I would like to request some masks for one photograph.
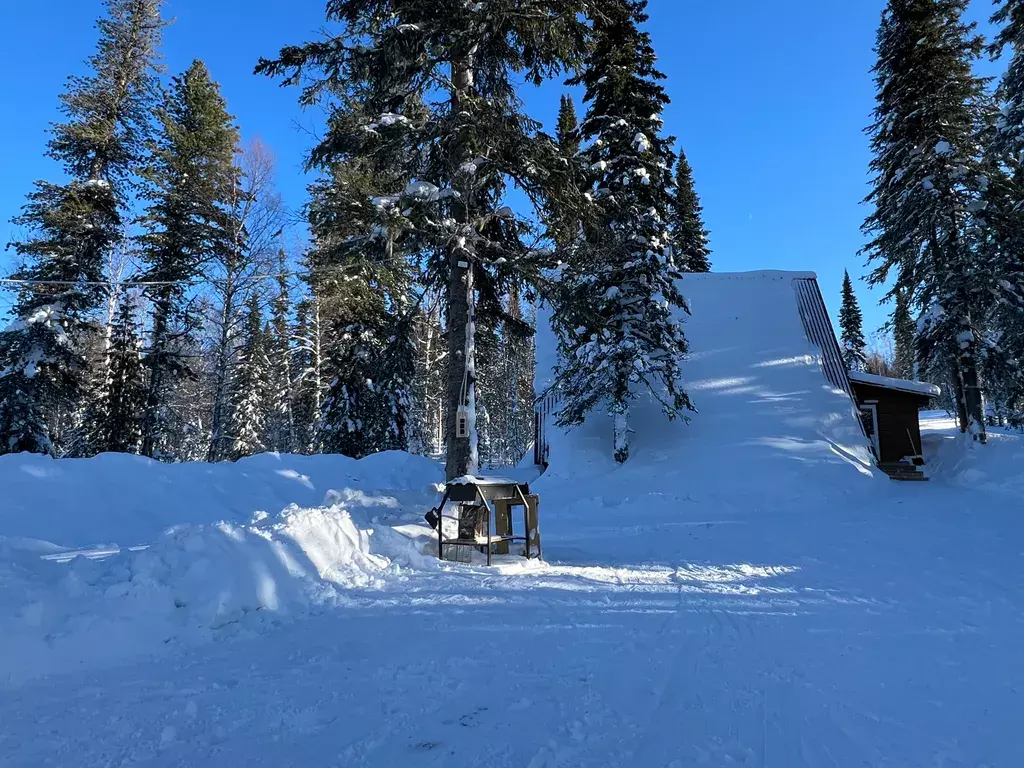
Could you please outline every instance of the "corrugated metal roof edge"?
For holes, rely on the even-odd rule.
[[[758,271],[736,272],[685,273],[682,281],[713,279],[770,279],[774,280],[793,279],[809,279],[818,280],[815,272],[801,271],[769,270],[760,270]]]

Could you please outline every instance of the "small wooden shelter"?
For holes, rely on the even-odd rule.
[[[931,384],[885,377],[859,372],[851,372],[849,376],[866,434],[870,440],[880,468],[896,480],[921,480],[926,479],[918,469],[923,463],[919,411],[928,407],[933,398],[941,394],[940,388]]]
[[[467,476],[448,482],[440,505],[427,514],[427,520],[438,533],[438,558],[444,560],[468,560],[470,549],[478,549],[486,555],[487,565],[491,565],[493,554],[508,555],[511,543],[520,542],[524,543],[523,555],[528,559],[542,557],[539,527],[539,496],[530,493],[528,484],[502,478],[484,478]],[[514,533],[514,511],[517,507],[522,509],[522,535]]]

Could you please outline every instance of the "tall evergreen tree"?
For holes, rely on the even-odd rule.
[[[575,158],[580,149],[579,125],[578,118],[574,102],[570,95],[565,94],[561,96],[556,131],[556,139],[562,156],[566,158]]]
[[[901,291],[897,295],[894,315],[892,320],[895,353],[894,362],[895,374],[899,378],[913,381],[916,377],[916,328],[905,293]]]
[[[266,407],[269,366],[266,350],[266,336],[261,313],[258,294],[253,293],[248,300],[244,335],[239,361],[234,371],[232,411],[229,430],[231,441],[231,458],[236,459],[266,451],[267,447],[265,440],[267,417]]]
[[[1010,62],[999,86],[1000,98],[1003,108],[995,142],[1001,152],[1013,165],[1015,171],[1019,171],[1024,158],[1024,2],[1020,0],[996,0],[997,10],[991,19],[992,24],[998,25],[999,30],[989,50],[993,57],[1002,54],[1008,46],[1011,50]]]
[[[962,19],[968,0],[891,0],[883,14],[876,49],[879,58],[874,70],[879,93],[870,132],[874,154],[874,188],[867,200],[875,207],[863,228],[871,240],[864,250],[876,265],[870,279],[880,285],[895,271],[895,292],[903,291],[908,301],[923,309],[919,358],[927,375],[952,380],[957,391],[962,428],[979,441],[985,441],[983,384],[981,374],[984,352],[984,314],[990,300],[993,277],[979,254],[977,219],[984,206],[982,195],[986,181],[979,145],[980,131],[986,119],[985,82],[973,73],[972,65],[984,46],[974,27]]]
[[[669,219],[676,261],[685,272],[704,273],[711,271],[709,233],[704,227],[701,202],[695,188],[691,167],[684,153],[680,151],[676,169],[675,187]]]
[[[538,83],[581,58],[587,32],[580,16],[591,0],[490,0],[485,3],[467,3],[462,0],[332,0],[327,7],[328,20],[341,24],[341,31],[328,41],[284,49],[276,62],[261,62],[258,70],[298,83],[304,76],[327,73],[308,82],[302,101],[309,105],[326,96],[336,96],[328,132],[312,153],[311,165],[325,169],[358,158],[400,158],[404,173],[376,177],[379,187],[373,194],[378,225],[360,236],[365,245],[381,239],[397,253],[422,255],[425,286],[443,293],[448,327],[447,450],[449,478],[474,471],[477,458],[475,429],[462,437],[454,425],[460,408],[475,408],[473,324],[470,315],[474,298],[481,289],[503,295],[511,282],[535,277],[541,265],[537,254],[522,241],[529,223],[516,217],[503,201],[510,178],[538,197],[557,157],[552,140],[537,136],[537,124],[525,115],[515,89],[519,80]]]
[[[410,257],[390,236],[374,237],[380,222],[377,203],[371,203],[371,192],[379,185],[393,183],[403,187],[402,168],[391,159],[387,162],[361,160],[336,165],[329,181],[313,186],[308,216],[316,244],[308,255],[330,328],[325,349],[332,378],[319,429],[323,450],[359,457],[381,450],[407,449],[410,418],[415,316],[409,307],[412,275]]]
[[[412,316],[405,315],[400,307],[394,314],[388,310],[384,295],[371,284],[352,279],[346,294],[349,315],[335,318],[336,326],[330,351],[330,368],[336,373],[325,397],[319,430],[320,444],[323,451],[361,458],[375,452],[390,450],[407,450],[415,359],[411,336]]]
[[[95,425],[96,434],[92,448],[97,452],[138,453],[141,442],[141,419],[145,398],[145,373],[142,363],[141,339],[136,318],[137,308],[134,301],[125,297],[121,302],[113,325],[110,343],[109,380],[103,391],[104,399],[99,410],[100,421]]]
[[[20,216],[14,221],[32,234],[12,247],[26,262],[12,277],[20,281],[14,310],[17,320],[0,334],[0,453],[26,451],[47,453],[54,449],[47,412],[76,403],[86,390],[89,377],[83,349],[104,296],[104,266],[122,238],[128,182],[139,161],[149,129],[149,112],[155,92],[155,64],[163,26],[159,11],[162,0],[106,0],[107,15],[97,23],[101,35],[96,53],[88,60],[90,75],[72,77],[60,102],[65,121],[54,125],[47,155],[61,163],[70,181],[64,184],[38,182]]]
[[[1000,108],[988,140],[989,159],[986,215],[991,222],[998,255],[994,270],[998,277],[992,338],[998,339],[1001,354],[990,372],[995,378],[1001,401],[996,406],[1015,421],[1024,417],[1020,412],[1024,405],[1024,3],[1019,0],[1000,0],[992,23],[999,26],[999,31],[989,50],[993,57],[1011,50],[1010,61],[996,92]]]
[[[844,271],[840,317],[841,341],[844,361],[848,369],[852,371],[863,371],[867,360],[866,351],[866,343],[863,331],[863,316],[848,271]]]
[[[578,244],[586,200],[582,195],[586,177],[580,155],[581,143],[578,118],[572,97],[566,94],[561,97],[555,136],[557,155],[553,169],[547,180],[548,192],[545,199],[545,220],[548,238],[555,243],[557,250],[555,254],[558,260],[568,260],[574,247]]]
[[[148,293],[153,306],[149,347],[144,358],[149,375],[144,419],[142,453],[151,457],[161,455],[173,410],[169,407],[177,383],[196,375],[189,351],[198,323],[197,313],[189,311],[189,284],[198,277],[201,265],[218,253],[228,251],[234,247],[229,210],[239,176],[233,163],[239,136],[220,93],[204,64],[197,59],[183,75],[174,78],[172,89],[158,114],[162,131],[152,148],[152,159],[146,171],[148,208],[143,223],[147,231],[140,239],[143,257],[148,267],[143,279],[153,284]]]
[[[680,364],[688,348],[678,316],[687,310],[677,284],[682,275],[674,259],[669,219],[673,204],[671,197],[673,155],[670,139],[661,136],[663,110],[668,101],[648,33],[639,27],[647,21],[646,0],[616,0],[602,3],[594,18],[596,46],[579,79],[586,87],[587,115],[582,125],[584,167],[590,170],[589,196],[594,201],[590,219],[585,224],[586,242],[563,272],[560,301],[554,316],[559,343],[558,379],[563,399],[559,419],[566,426],[581,424],[588,412],[601,405],[614,417],[615,459],[623,463],[629,456],[629,414],[631,401],[644,391],[659,401],[669,419],[676,419],[693,407],[680,382]]]

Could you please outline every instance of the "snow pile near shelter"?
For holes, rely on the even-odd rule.
[[[357,461],[342,456],[265,454],[230,463],[163,464],[140,456],[105,454],[91,459],[57,460],[30,454],[0,456],[0,485],[4,490],[0,510],[0,536],[38,539],[71,549],[99,548],[110,545],[125,547],[151,543],[167,528],[178,525],[215,523],[223,520],[241,524],[248,523],[257,512],[276,513],[291,504],[309,508],[339,502],[382,513],[420,503],[425,491],[434,492],[430,485],[440,479],[440,470],[434,460],[399,452],[386,452]]]
[[[394,531],[394,526],[416,521],[435,499],[439,469],[433,461],[393,452],[358,462],[340,457],[260,456],[240,463],[210,466],[162,465],[113,454],[83,461],[53,461],[25,455],[0,460],[0,485],[24,491],[36,475],[26,469],[45,471],[46,477],[35,490],[38,496],[13,495],[20,516],[5,505],[0,533],[0,677],[14,678],[69,669],[80,663],[101,664],[157,650],[169,644],[190,644],[320,611],[323,607],[347,603],[347,592],[381,589],[410,565],[428,562],[415,541]],[[44,536],[72,542],[129,541],[137,547],[121,549],[115,544],[72,551],[44,540]],[[338,483],[338,490],[317,491],[315,481]],[[164,528],[164,522],[176,519],[190,522]],[[149,511],[133,520],[132,509]]]
[[[926,461],[925,470],[929,477],[965,489],[983,490],[1006,496],[1017,505],[1024,497],[1024,444],[1020,431],[995,427],[988,427],[988,444],[984,446],[975,445],[969,436],[960,434],[954,417],[942,411],[931,411],[921,413],[922,442]]]
[[[640,397],[633,406],[631,459],[620,468],[612,461],[612,419],[595,412],[582,427],[568,431],[550,429],[550,468],[541,487],[555,487],[560,480],[589,478],[597,489],[607,485],[618,496],[625,482],[638,489],[705,499],[726,497],[730,504],[747,501],[760,506],[768,495],[783,493],[790,499],[811,496],[821,499],[832,487],[850,489],[873,479],[874,464],[850,397],[830,384],[822,370],[822,351],[810,342],[802,324],[793,279],[814,278],[808,273],[758,272],[753,273],[686,275],[681,287],[691,306],[692,316],[682,316],[691,353],[682,366],[686,388],[696,408],[689,423],[667,422],[658,404],[649,397]],[[538,333],[539,392],[551,384],[556,356],[554,335],[549,330]]]

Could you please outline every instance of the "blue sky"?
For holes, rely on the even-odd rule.
[[[825,1],[807,0],[708,2],[704,0],[650,0],[651,30],[673,103],[666,114],[666,130],[677,137],[690,158],[711,236],[715,271],[782,269],[817,271],[828,306],[836,312],[843,268],[856,277],[864,274],[859,227],[868,211],[860,202],[867,193],[869,150],[863,131],[873,106],[872,45],[884,0]],[[167,15],[177,19],[166,35],[166,64],[171,73],[181,72],[194,57],[203,59],[218,80],[245,136],[259,135],[279,155],[279,183],[288,203],[298,209],[306,197],[302,161],[319,120],[296,107],[296,93],[251,73],[258,58],[316,35],[323,23],[324,0],[167,0]],[[95,42],[93,23],[100,9],[100,0],[33,0],[0,4],[0,28],[6,32],[0,51],[0,104],[5,105],[0,120],[3,178],[0,188],[0,238],[6,243],[16,232],[7,221],[16,214],[35,178],[56,178],[60,171],[43,154],[48,123],[56,118],[57,97],[68,75],[80,71]],[[555,83],[523,92],[530,114],[551,125],[562,86]],[[886,309],[877,306],[879,292],[857,285],[869,333],[885,321]],[[993,8],[987,0],[975,0],[971,17],[983,21]],[[986,74],[995,74],[998,68],[987,62],[981,66]],[[0,271],[10,264],[0,253]]]

